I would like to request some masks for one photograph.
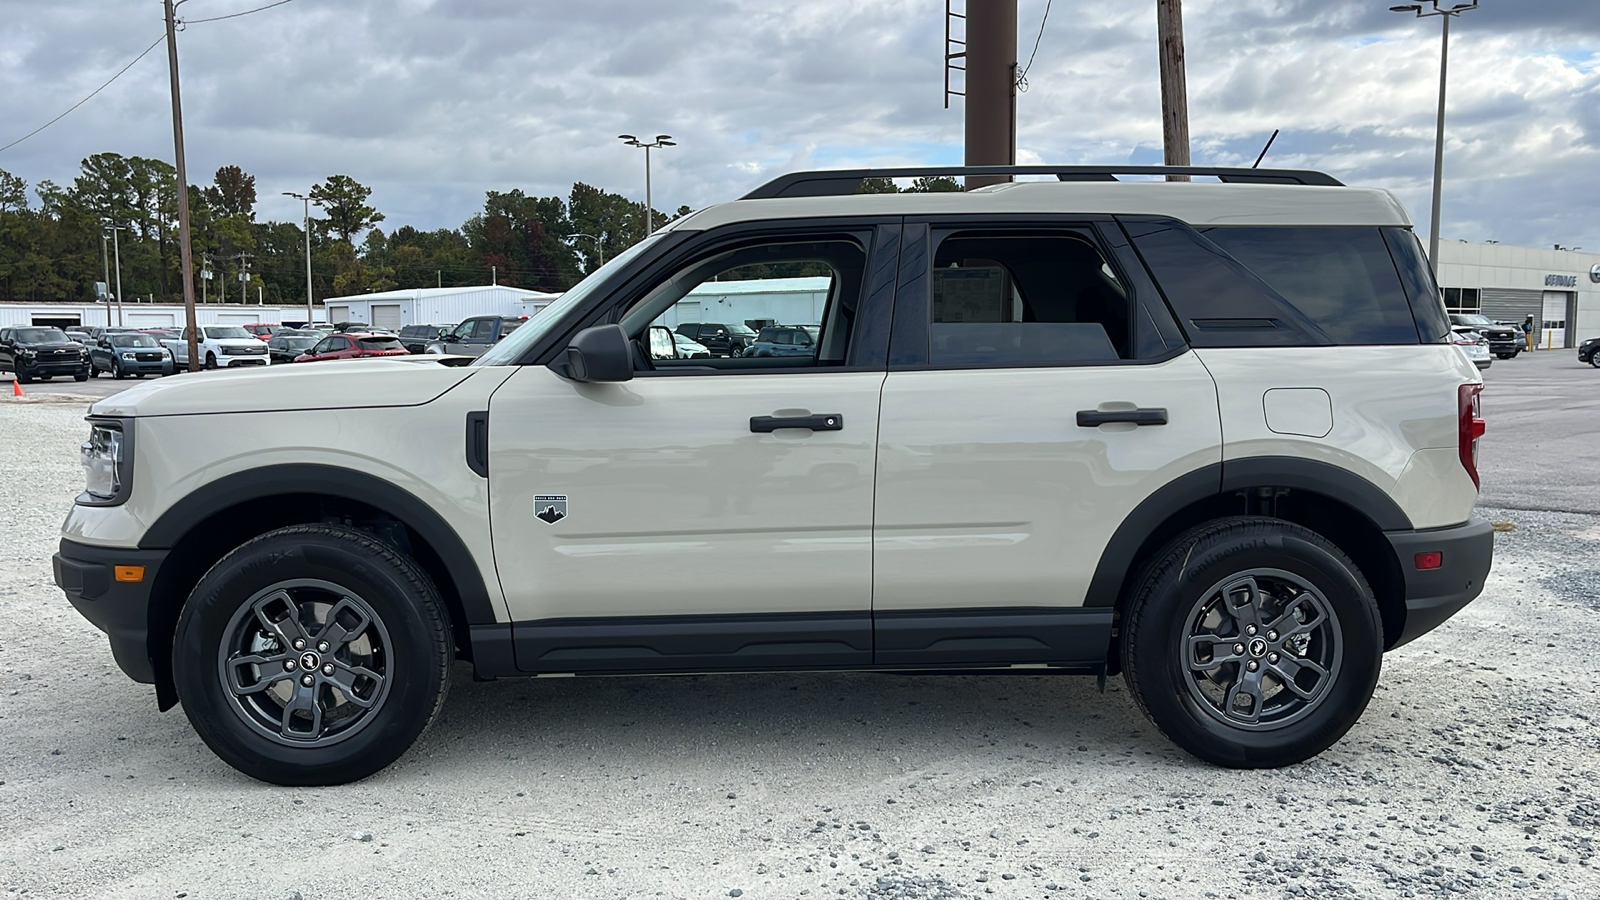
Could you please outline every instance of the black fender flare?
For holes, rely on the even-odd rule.
[[[167,509],[145,533],[139,543],[140,549],[172,549],[198,523],[241,502],[288,494],[318,494],[356,501],[380,510],[414,530],[437,553],[454,583],[468,625],[492,624],[499,620],[475,559],[455,530],[429,505],[407,491],[373,475],[352,469],[318,464],[281,464],[235,473],[204,484]]]
[[[1187,472],[1152,493],[1128,514],[1107,543],[1085,595],[1085,607],[1112,607],[1117,604],[1125,578],[1137,561],[1138,550],[1164,522],[1196,503],[1255,487],[1279,487],[1319,494],[1340,501],[1366,516],[1379,531],[1400,531],[1414,528],[1409,518],[1389,494],[1356,473],[1325,462],[1293,457],[1264,456],[1228,460]]]

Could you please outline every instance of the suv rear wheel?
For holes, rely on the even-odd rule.
[[[174,679],[186,713],[201,738],[226,762],[252,777],[282,785],[327,785],[355,781],[381,769],[404,753],[438,714],[446,694],[452,643],[447,618],[435,587],[413,560],[365,533],[341,527],[302,524],[267,533],[230,552],[199,582],[180,616],[174,643]]]
[[[1122,649],[1126,680],[1140,707],[1169,738],[1195,756],[1220,765],[1243,768],[1277,767],[1303,761],[1339,741],[1361,714],[1372,696],[1381,666],[1382,641],[1381,620],[1371,588],[1355,564],[1333,544],[1310,530],[1281,520],[1243,517],[1219,521],[1194,529],[1169,545],[1147,570],[1124,620]]]

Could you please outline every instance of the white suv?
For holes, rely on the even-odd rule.
[[[1385,652],[1431,630],[1479,594],[1491,563],[1492,529],[1476,518],[1479,373],[1458,351],[1429,268],[1401,207],[1384,191],[1349,188],[1318,172],[1067,168],[802,172],[675,222],[619,256],[479,359],[411,357],[269,371],[255,378],[147,383],[93,405],[84,456],[89,484],[66,519],[55,579],[82,614],[108,633],[117,663],[169,708],[180,700],[199,735],[225,760],[254,777],[285,784],[340,783],[376,772],[405,751],[441,709],[453,659],[469,659],[478,677],[826,670],[1124,675],[1136,699],[1170,738],[1195,755],[1229,767],[1277,766],[1309,758],[1338,740],[1367,706]],[[814,323],[818,337],[806,355],[682,359],[670,329],[705,317],[699,284],[765,279],[772,290],[727,290],[726,316]],[[1002,172],[1058,176],[949,194],[855,194],[863,177]],[[1216,176],[1220,182],[1118,182],[1127,171]],[[709,577],[732,560],[761,579]]]

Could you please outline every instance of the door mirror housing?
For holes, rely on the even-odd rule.
[[[620,324],[593,326],[577,333],[567,347],[565,365],[567,377],[580,382],[600,383],[630,381],[634,375],[630,341]]]
[[[672,332],[666,326],[651,326],[648,330],[650,358],[654,360],[663,359],[677,359],[679,355]]]

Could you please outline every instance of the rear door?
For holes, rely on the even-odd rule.
[[[1105,661],[1115,590],[1095,575],[1117,528],[1154,492],[1182,478],[1202,480],[1215,492],[1221,443],[1217,395],[1206,369],[1186,347],[1114,222],[1061,216],[1016,223],[941,219],[908,222],[880,420],[874,549],[875,661],[881,665],[1047,663],[1090,668]]]
[[[550,365],[524,365],[496,391],[490,403],[490,507],[496,565],[514,620],[517,665],[529,672],[658,671],[865,666],[871,663],[872,506],[879,405],[898,229],[859,223],[831,229],[785,228],[776,233],[708,235],[594,312],[588,324],[619,321],[639,349],[636,376],[621,384],[571,382]],[[832,306],[815,356],[780,360],[649,358],[645,347],[673,356],[671,341],[651,341],[647,329],[668,326],[685,294],[702,282],[784,277],[794,270],[830,277]],[[875,293],[869,290],[868,259],[880,261]]]

